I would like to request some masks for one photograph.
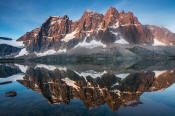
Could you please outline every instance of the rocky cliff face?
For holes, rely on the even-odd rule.
[[[149,29],[151,32],[153,36],[154,40],[156,40],[165,45],[173,45],[174,47],[175,43],[175,34],[171,32],[167,29],[166,28],[157,26],[145,25],[145,27]]]
[[[132,12],[125,13],[124,11],[118,12],[114,7],[110,7],[105,14],[100,14],[89,10],[85,11],[81,18],[79,20],[75,21],[70,20],[68,16],[66,15],[62,17],[53,17],[51,16],[38,28],[26,33],[26,34],[19,38],[18,41],[23,41],[28,52],[43,52],[49,50],[53,50],[59,52],[64,52],[67,50],[74,48],[78,46],[85,46],[88,44],[95,44],[95,46],[108,46],[114,43],[123,44],[144,44],[153,45],[157,43],[160,44],[170,45],[174,45],[175,35],[167,30],[159,27],[153,26],[145,26],[141,24]]]

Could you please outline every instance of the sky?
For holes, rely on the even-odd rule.
[[[45,21],[48,16],[59,16],[68,15],[71,20],[76,20],[80,18],[85,10],[89,9],[104,14],[109,7],[111,6],[117,8],[118,11],[125,10],[126,12],[131,11],[132,11],[142,24],[146,24],[162,26],[168,28],[170,31],[175,32],[175,0],[0,0],[0,36],[3,37],[9,37],[14,39],[18,39],[19,37],[32,30],[40,26]]]

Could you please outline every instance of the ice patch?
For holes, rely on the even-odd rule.
[[[118,74],[114,76],[116,76],[123,79],[130,75],[130,73],[125,73],[123,74]]]
[[[27,50],[25,49],[27,48],[23,48],[23,50],[22,48],[18,55],[14,56],[16,57],[25,56],[23,55],[28,55],[29,54]]]
[[[66,34],[66,36],[62,39],[60,40],[66,42],[67,42],[75,38],[75,36],[74,35],[79,31],[77,30],[73,31],[72,33]]]
[[[24,45],[23,42],[14,40],[4,40],[0,39],[0,44],[6,44],[12,46],[21,48],[25,46]]]
[[[163,43],[156,39],[154,39],[154,43],[153,46],[165,46],[167,45]]]

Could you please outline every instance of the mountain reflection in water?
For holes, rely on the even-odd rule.
[[[11,64],[7,65],[1,65],[1,74],[3,75],[7,73],[5,69],[13,70],[9,75],[11,82],[16,81],[22,85],[36,92],[41,94],[47,100],[49,104],[60,104],[64,103],[69,105],[71,101],[76,99],[81,100],[85,107],[90,110],[101,106],[105,104],[114,112],[119,110],[122,107],[136,107],[140,104],[145,104],[139,98],[146,92],[151,92],[155,91],[164,90],[174,84],[175,80],[175,70],[171,69],[172,70],[167,70],[159,71],[156,69],[152,71],[148,70],[143,71],[143,70],[139,71],[127,70],[123,71],[113,70],[101,68],[101,66],[84,65],[85,67],[77,66],[79,65],[73,66],[59,66],[39,64],[26,65],[16,64]],[[1,82],[4,78],[0,78],[1,83],[6,83],[5,81]],[[11,76],[12,72],[14,72],[14,76]],[[15,76],[18,72],[20,76]],[[7,78],[8,82],[10,80]]]
[[[150,92],[154,91],[163,90],[167,88],[172,85],[175,81],[175,70],[167,71],[150,71],[131,73],[121,74],[117,74],[110,72],[105,71],[101,72],[97,72],[93,70],[89,70],[84,72],[80,72],[68,69],[65,67],[60,67],[43,65],[39,64],[34,67],[28,67],[28,68],[22,80],[18,80],[18,82],[27,87],[41,94],[47,99],[50,104],[58,104],[62,103],[68,104],[73,99],[80,99],[88,109],[92,109],[101,105],[107,104],[112,111],[117,111],[121,105],[125,107],[130,106],[135,106],[142,103],[138,98],[145,92]]]

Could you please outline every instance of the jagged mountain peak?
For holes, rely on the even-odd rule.
[[[87,9],[79,20],[75,21],[70,20],[66,14],[62,17],[58,16],[52,16],[48,17],[46,21],[42,24],[40,28],[35,29],[27,33],[18,39],[18,41],[24,41],[25,46],[28,52],[43,52],[51,49],[56,51],[72,49],[81,43],[84,47],[88,42],[88,46],[91,41],[99,41],[93,43],[97,43],[100,45],[104,44],[108,46],[108,45],[113,44],[139,44],[146,45],[144,44],[153,45],[158,41],[160,41],[157,45],[175,45],[175,40],[174,42],[175,35],[170,32],[167,35],[167,31],[162,28],[158,27],[158,28],[147,26],[142,25],[137,18],[132,12],[125,12],[123,11],[119,12],[115,7],[110,7],[105,14],[101,14]],[[161,30],[162,37],[157,34]],[[164,44],[159,44],[161,42]],[[164,39],[161,38],[164,37]],[[99,45],[94,45],[97,46]]]
[[[92,17],[93,19],[94,16],[103,15],[101,14],[96,12],[88,9],[88,10],[85,11],[80,19],[87,18],[88,17]]]
[[[105,16],[106,15],[110,14],[115,15],[119,15],[119,13],[117,9],[113,7],[110,7],[106,12]]]
[[[123,11],[122,9],[120,12],[120,15],[124,15],[125,13],[124,9]]]
[[[88,9],[83,13],[89,13],[89,14],[93,13],[97,13],[96,12],[89,9]]]

